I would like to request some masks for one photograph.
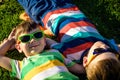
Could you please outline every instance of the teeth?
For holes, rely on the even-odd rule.
[[[31,53],[34,53],[34,50],[32,50]]]

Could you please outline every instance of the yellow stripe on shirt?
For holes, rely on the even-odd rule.
[[[64,64],[57,60],[52,60],[50,61],[49,61],[42,65],[38,66],[34,68],[25,75],[24,80],[29,80],[33,77],[39,73],[44,71],[45,70],[49,69],[55,66],[66,66]]]

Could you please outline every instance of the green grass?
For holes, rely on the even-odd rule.
[[[119,4],[120,6],[120,1],[118,0],[73,0],[74,3],[79,6],[80,10],[84,12],[87,17],[97,26],[97,28],[101,34],[107,38],[113,38],[118,42],[116,43],[120,43],[120,36],[119,38],[120,34],[120,9]],[[22,7],[17,3],[17,0],[4,0],[2,1],[4,2],[0,3],[0,40],[2,40],[8,36],[13,27],[14,27],[22,21],[20,19],[19,21],[19,17],[20,13],[24,11]],[[8,71],[2,68],[0,68],[0,80],[18,80],[14,78],[10,78],[9,73]],[[7,55],[8,56],[15,59],[20,59],[23,57],[15,50],[13,51],[9,51]],[[20,57],[17,57],[18,56]]]

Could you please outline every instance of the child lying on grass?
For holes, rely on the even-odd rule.
[[[11,71],[11,76],[13,76],[18,78],[21,80],[78,80],[80,79],[76,76],[70,73],[67,68],[68,67],[72,68],[73,67],[77,72],[76,68],[77,70],[76,66],[79,66],[73,63],[75,62],[73,62],[64,58],[60,52],[54,49],[46,50],[45,51],[45,46],[50,43],[54,43],[54,41],[50,42],[51,41],[47,42],[47,39],[49,38],[45,38],[43,32],[37,27],[40,26],[35,23],[30,21],[31,22],[23,22],[16,27],[17,28],[13,30],[7,40],[6,38],[0,45],[0,66],[10,71]],[[25,57],[22,61],[11,59],[5,56],[5,53],[12,48],[15,44],[16,49],[21,53],[24,53]]]

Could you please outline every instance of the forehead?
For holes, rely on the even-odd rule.
[[[27,34],[33,33],[37,31],[41,31],[39,30],[41,29],[38,28],[34,29],[28,32],[24,32],[19,35],[20,36]]]

